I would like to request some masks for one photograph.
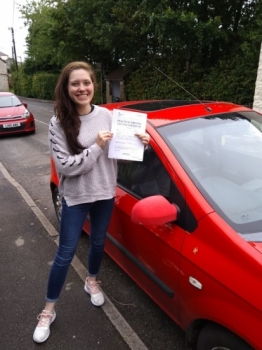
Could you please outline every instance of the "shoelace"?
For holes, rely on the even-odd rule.
[[[51,324],[52,316],[53,318],[53,313],[41,312],[43,313],[39,314],[37,318],[39,321],[37,326],[40,327],[47,327],[50,322]]]
[[[100,293],[100,290],[98,285],[101,285],[101,281],[99,280],[95,280],[97,281],[87,282],[87,284],[88,286],[91,294],[96,294]]]

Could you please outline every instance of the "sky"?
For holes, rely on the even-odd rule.
[[[25,52],[27,48],[26,49],[26,44],[25,39],[27,35],[27,29],[24,25],[24,21],[21,17],[21,14],[19,10],[17,5],[24,5],[31,2],[31,0],[0,0],[0,51],[6,54],[10,57],[12,57],[12,49],[13,43],[11,30],[7,29],[12,26],[14,30],[14,37],[17,59],[18,62],[23,62],[26,56]]]

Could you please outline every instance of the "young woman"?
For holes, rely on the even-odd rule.
[[[84,289],[91,297],[91,302],[98,307],[104,303],[104,297],[96,279],[102,260],[106,231],[113,211],[117,173],[117,164],[116,160],[108,158],[108,141],[112,139],[111,126],[111,113],[105,108],[92,104],[96,82],[94,73],[91,66],[84,62],[72,62],[63,69],[57,84],[55,92],[55,115],[50,119],[49,130],[50,149],[59,177],[59,191],[62,198],[62,210],[59,246],[50,273],[48,282],[45,307],[38,317],[39,321],[34,331],[33,338],[35,342],[40,343],[46,341],[50,334],[50,325],[56,319],[55,304],[58,300],[68,272],[69,266],[74,256],[86,217],[89,212],[91,230],[90,231],[88,259],[88,276],[85,282]],[[145,146],[149,143],[149,134],[138,134],[139,139]]]

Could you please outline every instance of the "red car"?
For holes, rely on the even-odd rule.
[[[208,350],[262,350],[262,339],[260,334],[262,327],[262,115],[248,108],[230,103],[218,102],[165,100],[125,102],[104,105],[110,110],[117,109],[147,113],[147,131],[150,135],[150,146],[145,150],[143,162],[131,161],[118,163],[118,185],[116,193],[114,213],[107,234],[106,251],[112,258],[186,333],[187,349]],[[55,208],[59,218],[61,208],[56,170],[52,161],[51,187]],[[89,233],[88,219],[83,229]]]
[[[27,109],[27,104],[21,101],[17,96],[12,93],[8,92],[0,92],[0,135],[10,135],[20,133],[35,133],[35,123],[33,114]]]

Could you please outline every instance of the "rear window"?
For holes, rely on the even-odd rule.
[[[156,111],[175,107],[199,104],[208,101],[201,101],[201,102],[196,100],[192,101],[193,100],[165,100],[161,101],[153,101],[144,103],[140,103],[128,105],[120,108],[123,109],[130,109],[142,111]]]

